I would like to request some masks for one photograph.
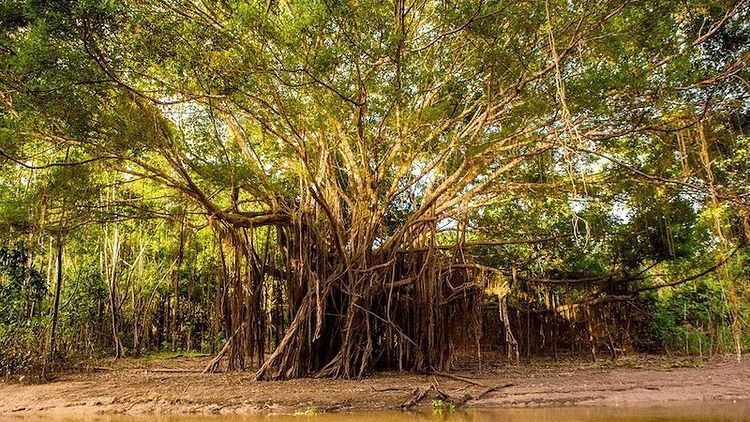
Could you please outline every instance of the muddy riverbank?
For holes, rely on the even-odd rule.
[[[59,375],[52,381],[42,384],[15,382],[0,383],[0,414],[78,414],[111,413],[141,414],[234,413],[293,413],[399,409],[406,405],[412,409],[429,408],[444,394],[474,408],[604,405],[750,399],[750,362],[737,363],[732,356],[701,361],[659,357],[642,357],[595,363],[537,361],[526,365],[486,364],[482,371],[467,367],[447,375],[405,374],[383,373],[360,380],[305,379],[254,383],[251,372],[206,374],[199,373],[209,358],[136,359],[117,362],[98,362],[99,370],[71,372]]]

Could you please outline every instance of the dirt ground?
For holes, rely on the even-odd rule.
[[[441,392],[477,408],[588,405],[610,405],[696,401],[701,400],[750,400],[750,360],[738,364],[732,356],[700,361],[683,361],[661,357],[641,357],[595,363],[537,361],[526,365],[485,364],[482,371],[467,366],[450,374],[465,380],[438,375],[382,373],[360,380],[301,379],[287,381],[253,382],[251,372],[207,374],[200,373],[208,358],[141,359],[98,363],[111,369],[70,372],[42,385],[19,382],[0,383],[0,414],[82,414],[105,413],[145,414],[226,413],[282,413],[396,409],[428,390],[412,409],[430,407]]]

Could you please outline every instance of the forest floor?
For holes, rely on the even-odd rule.
[[[115,363],[99,361],[97,365],[110,366],[96,370],[67,372],[46,383],[35,384],[19,381],[0,383],[0,414],[50,414],[119,413],[139,414],[230,413],[287,413],[398,409],[425,390],[430,390],[412,407],[416,409],[432,406],[438,390],[477,408],[588,405],[612,405],[733,399],[742,400],[750,399],[750,359],[738,364],[733,357],[717,357],[701,360],[683,360],[665,357],[641,357],[585,363],[580,362],[536,360],[524,365],[485,364],[482,371],[464,365],[450,374],[474,383],[443,375],[382,373],[360,380],[304,379],[268,382],[253,382],[251,372],[200,374],[209,357],[187,358],[179,357],[127,359]]]

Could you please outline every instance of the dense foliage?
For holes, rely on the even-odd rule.
[[[464,350],[477,356],[499,348],[509,360],[541,354],[610,352],[739,353],[748,345],[750,200],[750,5],[746,0],[632,1],[378,1],[6,0],[0,6],[0,362],[6,373],[77,357],[134,355],[166,349],[218,352],[213,371],[226,356],[229,368],[254,368],[258,379],[311,375],[357,377],[376,369],[443,370]]]

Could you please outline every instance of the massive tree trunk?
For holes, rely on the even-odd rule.
[[[486,275],[485,269],[466,260],[463,254],[437,248],[435,236],[435,218],[423,223],[403,237],[404,241],[378,248],[358,235],[348,239],[327,221],[306,213],[288,224],[276,226],[278,236],[272,236],[269,228],[238,229],[230,226],[218,226],[224,247],[230,250],[229,306],[227,330],[233,337],[228,351],[230,369],[247,367],[253,359],[259,364],[256,379],[278,379],[312,375],[352,378],[361,376],[377,368],[407,370],[445,370],[450,367],[456,347],[462,343],[478,344],[481,302]],[[265,314],[285,313],[285,307],[289,310],[288,325],[267,327]],[[283,299],[269,301],[263,293],[269,282],[279,290],[274,297]],[[376,229],[363,225],[348,232],[363,233],[371,240]],[[268,250],[275,239],[275,255],[279,262],[269,266]],[[273,332],[283,332],[273,344],[273,352],[266,358]],[[260,236],[262,243],[253,239]]]

